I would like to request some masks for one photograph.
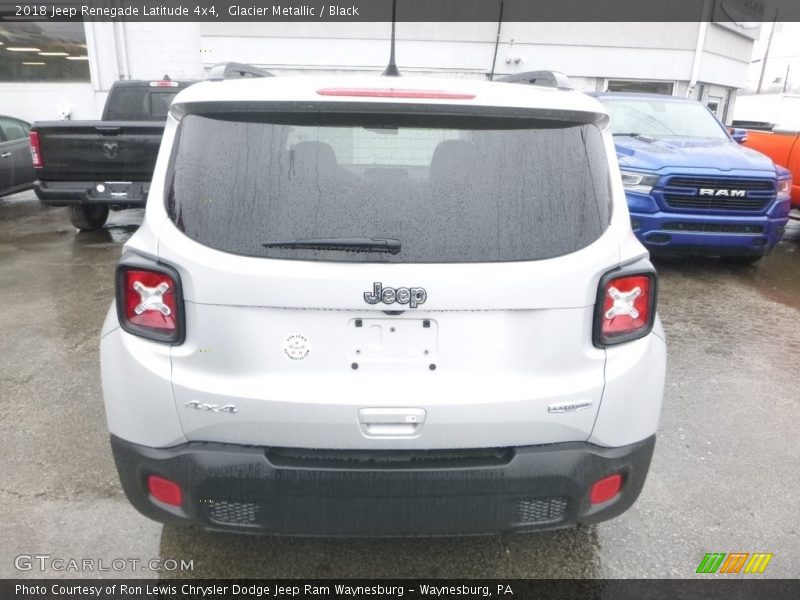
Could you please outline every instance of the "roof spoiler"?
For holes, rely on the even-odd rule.
[[[574,90],[574,86],[566,75],[557,71],[543,70],[539,70],[503,76],[495,79],[496,82],[517,83],[553,87],[563,90]]]
[[[270,72],[252,65],[233,62],[228,62],[224,63],[219,63],[212,66],[207,75],[207,80],[214,81],[221,81],[234,78],[257,77],[270,77],[275,76]]]

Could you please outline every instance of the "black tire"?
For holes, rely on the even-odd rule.
[[[70,222],[77,228],[82,231],[87,231],[96,230],[102,228],[108,218],[109,208],[103,205],[90,205],[74,204],[67,207]]]
[[[724,258],[727,262],[740,265],[750,265],[755,263],[761,259],[763,255],[748,255],[746,256],[729,256]]]

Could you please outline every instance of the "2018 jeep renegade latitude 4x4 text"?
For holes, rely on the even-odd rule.
[[[170,111],[142,227],[125,246],[117,272],[117,295],[100,338],[103,388],[114,456],[124,490],[138,511],[162,522],[191,522],[209,529],[304,535],[414,535],[469,534],[544,529],[605,520],[626,511],[640,493],[650,463],[663,393],[666,345],[656,310],[656,276],[646,251],[633,236],[606,111],[596,100],[575,92],[545,87],[446,79],[300,77],[206,82],[181,91]]]

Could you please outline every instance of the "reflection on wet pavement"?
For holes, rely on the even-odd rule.
[[[576,529],[527,535],[465,537],[356,539],[341,539],[244,536],[200,531],[188,528],[165,526],[161,540],[161,553],[166,556],[198,556],[197,549],[202,548],[202,557],[196,560],[196,570],[182,576],[203,577],[261,577],[265,578],[336,577],[476,577],[501,577],[505,578],[552,577],[556,572],[565,577],[591,578],[601,576],[596,527],[580,527]]]
[[[686,257],[662,257],[655,260],[660,276],[665,277],[692,275],[694,277],[707,277],[713,279],[725,278],[749,285],[763,294],[767,299],[800,309],[800,220],[789,221],[783,240],[768,256],[764,257],[754,265],[737,265],[718,258]]]

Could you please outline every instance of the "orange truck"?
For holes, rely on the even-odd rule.
[[[791,189],[791,202],[793,208],[800,208],[800,132],[783,130],[760,130],[747,128],[743,145],[767,155],[777,164],[782,166],[791,171],[793,177]]]

